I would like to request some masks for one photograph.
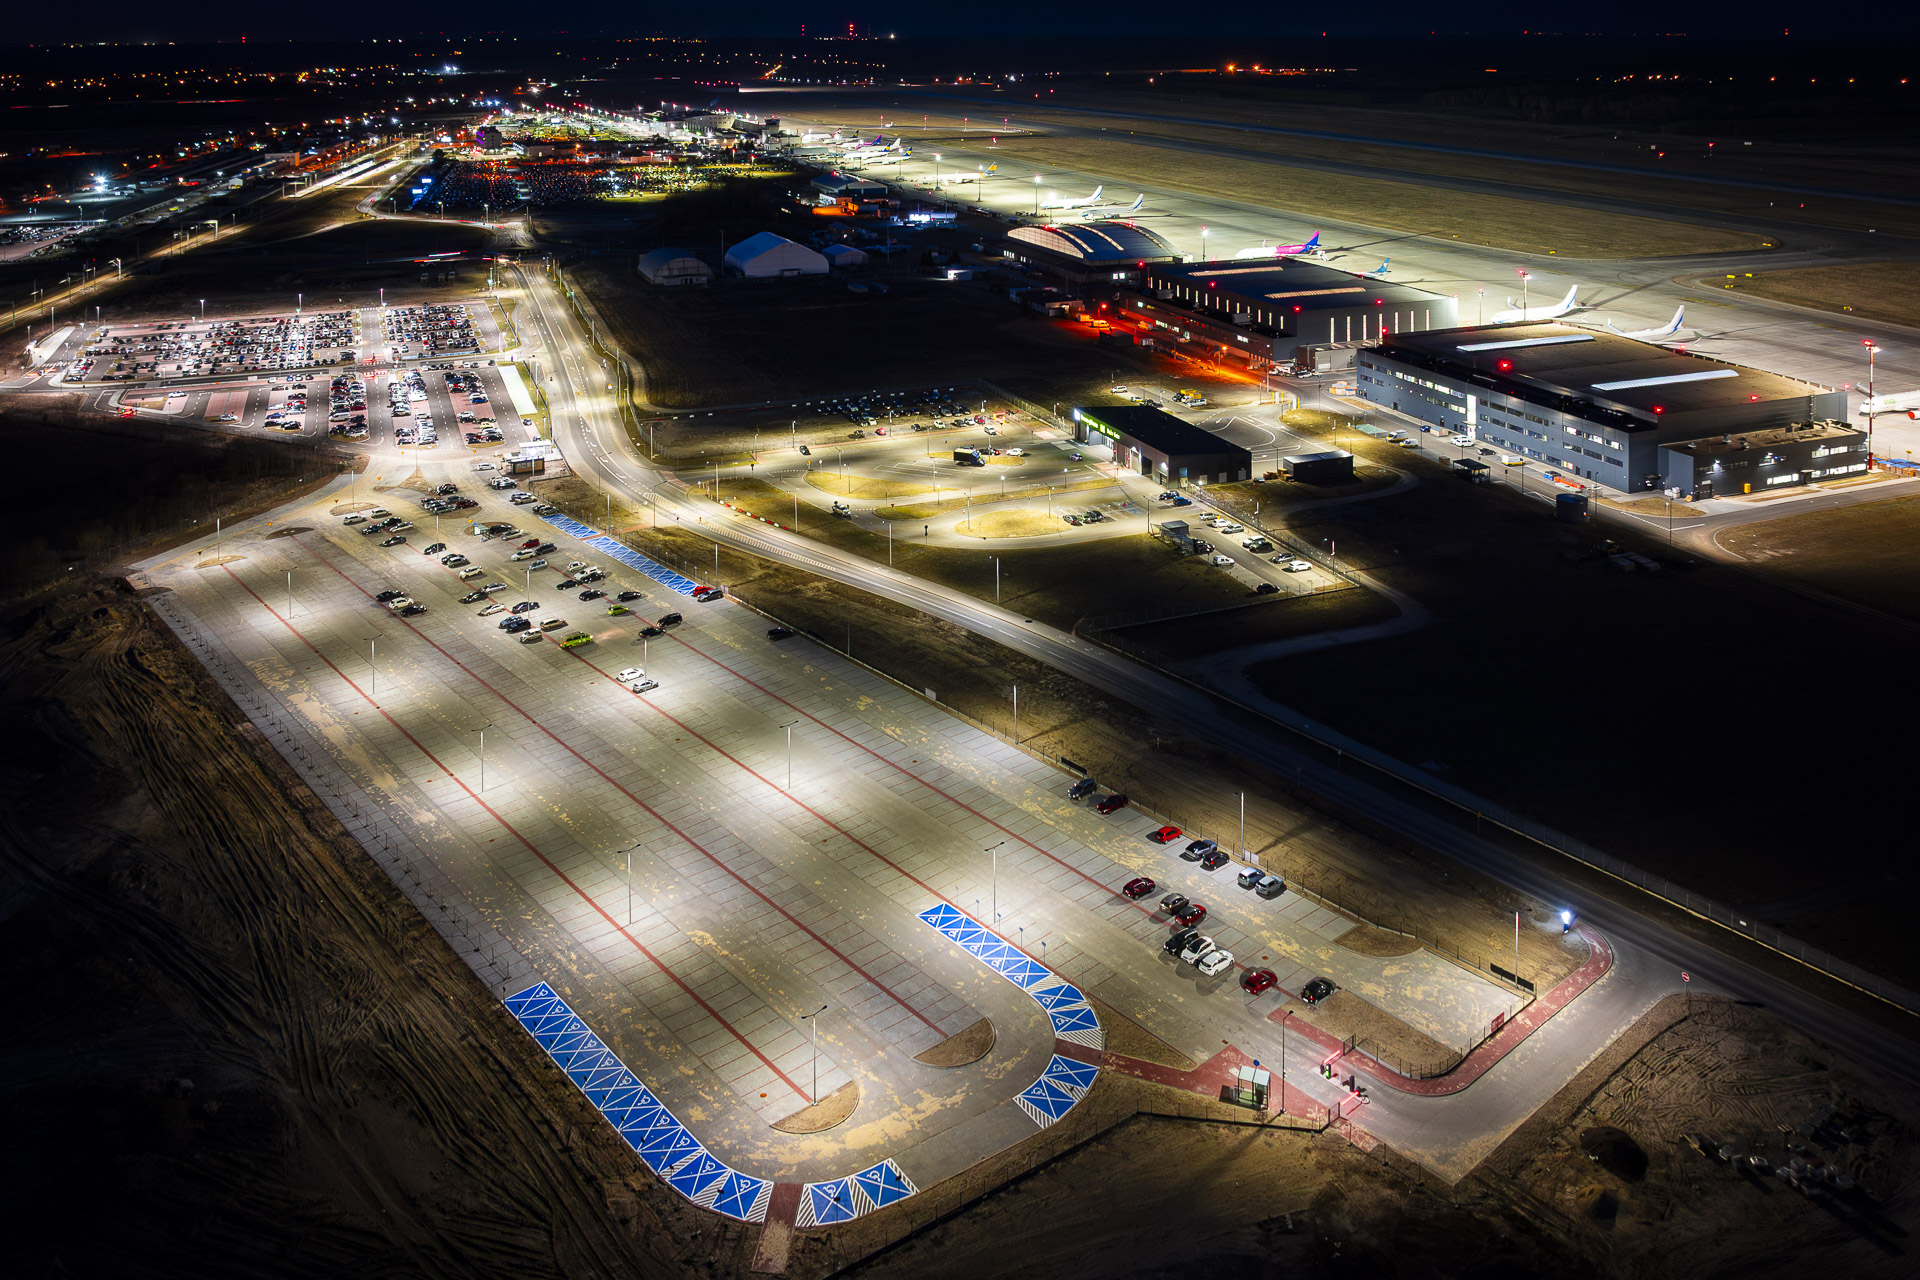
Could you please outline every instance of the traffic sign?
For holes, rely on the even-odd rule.
[[[1690,974],[1684,970],[1681,975],[1683,983],[1690,983]]]

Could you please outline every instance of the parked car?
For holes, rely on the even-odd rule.
[[[766,634],[770,641],[781,641],[793,637],[795,633],[792,629],[784,627],[769,628]]]
[[[1160,909],[1171,915],[1186,906],[1189,901],[1184,894],[1175,891],[1164,895],[1159,904]]]
[[[1213,939],[1196,931],[1194,935],[1177,955],[1179,959],[1188,964],[1197,963],[1201,958],[1215,950],[1215,945]]]
[[[1233,954],[1225,949],[1215,949],[1196,962],[1196,968],[1203,976],[1210,977],[1216,976],[1233,964],[1234,960]]]
[[[664,630],[661,627],[650,625],[640,629],[636,638],[644,638],[646,639],[657,638],[665,634]]]
[[[1202,904],[1195,902],[1189,902],[1173,915],[1173,919],[1183,926],[1197,925],[1207,916],[1207,908]]]
[[[350,526],[366,522],[367,517],[361,514],[355,513],[347,516],[342,521],[343,525]]]
[[[384,548],[388,548],[399,545],[405,544],[407,540],[404,535],[397,534],[382,541],[379,545]]]
[[[1182,833],[1181,829],[1175,826],[1166,825],[1149,834],[1147,838],[1155,843],[1164,845],[1180,837]]]
[[[643,598],[643,593],[636,590],[623,590],[615,597],[619,602],[628,603]]]
[[[646,672],[636,667],[629,667],[623,669],[615,675],[615,679],[624,684],[644,677]]]
[[[573,632],[562,638],[560,642],[562,647],[571,648],[578,647],[591,642],[592,638],[587,632]]]
[[[578,598],[583,601],[591,601],[596,599],[605,598],[606,592],[595,589],[590,589],[585,591],[580,592]]]
[[[1315,977],[1304,986],[1300,994],[1301,1001],[1311,1006],[1329,997],[1337,988],[1331,981],[1322,977]]]
[[[1268,969],[1252,969],[1243,974],[1240,985],[1250,994],[1258,995],[1274,987],[1277,982],[1277,977],[1273,971]]]
[[[541,642],[544,638],[543,633],[535,630],[527,630],[524,634],[520,636],[520,643],[525,644],[536,644]]]
[[[374,597],[377,602],[384,604],[401,597],[404,593],[395,589],[387,589],[380,592]]]
[[[511,612],[518,614],[531,612],[539,608],[539,602],[529,601],[516,602],[511,608]]]
[[[1216,848],[1202,856],[1199,863],[1204,870],[1213,870],[1229,861],[1229,856],[1225,850]]]
[[[1163,944],[1163,950],[1166,954],[1178,956],[1191,941],[1199,935],[1199,931],[1193,928],[1175,930]]]
[[[566,620],[557,616],[551,616],[540,620],[540,629],[544,631],[551,631],[563,628],[568,625]]]
[[[725,594],[724,589],[711,586],[700,586],[693,591],[693,598],[699,602],[711,602],[723,598]]]
[[[682,615],[676,612],[663,615],[656,624],[662,629],[681,625],[684,620]]]
[[[1093,793],[1097,788],[1097,783],[1093,778],[1087,777],[1076,781],[1069,790],[1068,797],[1075,800],[1081,799]]]
[[[1145,877],[1137,877],[1128,881],[1123,887],[1122,891],[1125,896],[1136,901],[1152,893],[1157,886],[1153,879]]]
[[[1298,559],[1293,559],[1285,562],[1283,567],[1286,572],[1294,573],[1307,572],[1311,570],[1312,566],[1309,562]]]
[[[1109,815],[1122,809],[1128,804],[1128,797],[1123,793],[1115,793],[1107,796],[1095,806],[1096,811],[1103,815]]]
[[[1242,870],[1237,877],[1237,882],[1240,887],[1250,889],[1255,887],[1264,874],[1259,868],[1250,866]]]
[[[498,628],[510,634],[526,630],[532,625],[524,616],[512,615],[497,623]]]
[[[477,616],[485,617],[501,612],[505,609],[501,604],[494,602],[487,605],[477,612]]]
[[[1284,893],[1286,888],[1285,882],[1279,877],[1271,874],[1265,874],[1255,886],[1256,893],[1263,898],[1271,899]]]
[[[1231,556],[1223,554],[1215,553],[1209,557],[1209,563],[1217,567],[1226,567],[1231,566],[1234,562]]]

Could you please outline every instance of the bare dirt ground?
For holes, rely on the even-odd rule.
[[[1758,235],[1617,213],[1335,173],[1287,164],[1280,154],[1252,154],[1243,159],[1214,156],[1144,142],[1073,137],[1003,139],[999,153],[1018,159],[1100,174],[1117,183],[1132,179],[1159,188],[1206,196],[1228,189],[1240,200],[1271,206],[1303,218],[1323,217],[1532,253],[1595,258],[1719,252],[1761,248],[1768,240]],[[1243,135],[1231,134],[1233,146],[1256,152]]]
[[[730,1265],[742,1236],[715,1241],[713,1225],[655,1188],[609,1128],[588,1118],[575,1092],[165,631],[131,595],[88,582],[6,606],[3,666],[7,723],[0,830],[7,924],[0,950],[18,1031],[0,1052],[0,1079],[11,1118],[5,1197],[11,1211],[0,1267],[12,1275],[541,1276],[708,1274],[710,1253]]]
[[[1819,267],[1703,278],[1701,284],[1824,310],[1912,326],[1920,326],[1920,262],[1878,262]]]
[[[1678,1276],[1706,1260],[1715,1274],[1895,1276],[1911,1272],[1910,1240],[1920,1199],[1914,1143],[1915,1100],[1829,1046],[1816,1044],[1763,1010],[1716,1000],[1669,997],[1572,1081],[1458,1188],[1464,1202],[1483,1207],[1504,1204],[1611,1274]],[[1768,1172],[1715,1159],[1687,1143],[1689,1134],[1780,1165],[1796,1159],[1842,1171],[1858,1185],[1846,1192],[1829,1183],[1811,1198]]]

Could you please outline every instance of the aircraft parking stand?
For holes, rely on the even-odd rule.
[[[1248,964],[1264,961],[1293,986],[1319,973],[1453,1044],[1512,1002],[1490,983],[1424,952],[1387,960],[1356,955],[1332,942],[1352,922],[1292,894],[1270,903],[1143,840],[1154,823],[1136,812],[1105,818],[1066,800],[1061,772],[805,640],[769,644],[763,619],[728,602],[701,605],[561,533],[553,560],[596,559],[644,595],[622,619],[552,591],[552,569],[535,575],[536,618],[556,613],[595,637],[584,649],[518,644],[455,599],[470,586],[420,552],[430,529],[389,550],[337,527],[343,485],[301,510],[227,533],[220,564],[202,542],[146,566],[155,606],[502,999],[544,983],[715,1157],[744,1178],[831,1181],[891,1159],[923,1187],[1015,1141],[1080,1088],[1055,1048],[1099,1036],[1081,992],[1098,996],[1201,1061],[1242,1024],[1258,1035],[1266,1010],[1245,1005],[1233,969],[1211,980],[1161,954],[1165,920],[1114,892],[1131,874],[1148,873],[1212,907],[1208,931]],[[924,912],[986,922],[995,900],[988,850],[998,844],[999,957],[1018,966],[1027,983],[933,928]],[[768,1125],[852,1080],[861,1090],[854,1118],[827,1133],[791,1138]],[[941,1071],[913,1057],[985,1016],[997,1029],[995,1052],[974,1067]],[[671,610],[688,622],[647,646],[651,693],[634,696],[610,674],[641,659],[638,625]],[[442,538],[518,590],[509,544],[484,542],[446,523]],[[431,611],[402,620],[371,600],[385,586],[406,590]],[[823,1005],[816,1095],[807,1013]],[[525,518],[487,491],[476,519]],[[793,785],[788,789],[786,724],[793,723]]]

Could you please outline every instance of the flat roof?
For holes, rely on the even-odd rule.
[[[1129,404],[1121,406],[1075,406],[1071,415],[1075,421],[1089,419],[1171,456],[1184,455],[1238,453],[1252,457],[1249,450],[1153,406]]]
[[[1621,406],[1647,413],[1672,413],[1809,397],[1832,389],[1611,333],[1555,322],[1520,323],[1389,334],[1381,346],[1381,353],[1467,378],[1477,374],[1482,385],[1539,389],[1556,395]]]
[[[1370,305],[1419,304],[1444,296],[1407,285],[1367,277],[1303,259],[1230,260],[1156,265],[1151,274],[1158,279],[1186,281],[1192,288],[1242,300],[1251,308],[1307,312]]]
[[[1717,434],[1699,439],[1668,444],[1663,446],[1694,455],[1714,455],[1804,441],[1847,437],[1864,440],[1865,433],[1854,428],[1836,423],[1815,422],[1788,427],[1777,427]]]

